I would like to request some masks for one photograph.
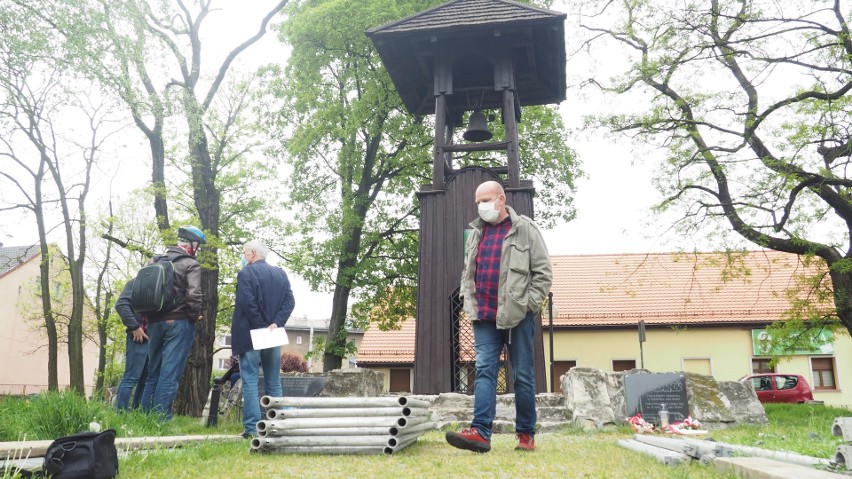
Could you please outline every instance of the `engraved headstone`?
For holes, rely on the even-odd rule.
[[[282,391],[284,397],[315,397],[319,395],[326,383],[326,377],[310,377],[288,376],[282,376]]]
[[[640,374],[627,374],[624,378],[624,384],[627,406],[627,413],[630,418],[639,412],[646,421],[654,423],[659,423],[659,410],[664,403],[669,413],[669,419],[672,423],[682,421],[690,414],[687,396],[685,373],[642,373]]]

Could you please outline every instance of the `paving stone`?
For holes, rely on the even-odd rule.
[[[714,459],[714,466],[719,472],[726,473],[732,472],[738,477],[745,479],[828,479],[847,478],[847,476],[800,465],[792,464],[771,459],[758,457],[722,457]]]

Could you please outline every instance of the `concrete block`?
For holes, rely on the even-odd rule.
[[[832,434],[835,436],[842,436],[844,441],[848,442],[852,441],[852,417],[839,417],[835,418],[832,426]]]
[[[846,478],[847,476],[800,465],[759,457],[718,457],[713,462],[714,466],[719,473],[727,474],[731,473],[738,477],[746,479],[831,479]]]
[[[833,459],[835,463],[845,467],[848,470],[852,470],[852,445],[838,445],[837,450]]]

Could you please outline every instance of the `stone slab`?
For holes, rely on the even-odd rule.
[[[186,435],[184,436],[144,437],[116,438],[116,448],[120,451],[146,449],[157,447],[177,447],[190,442],[246,441],[240,435]],[[0,442],[0,459],[13,459],[43,457],[52,440],[39,440],[37,441],[5,442]]]
[[[672,423],[682,421],[690,415],[690,409],[687,396],[686,378],[684,373],[640,373],[638,374],[625,374],[624,379],[624,389],[627,407],[627,416],[633,416],[640,412],[645,420],[650,422],[659,423],[659,412],[664,404],[669,412],[669,418]]]
[[[715,459],[713,463],[716,470],[722,473],[732,473],[736,476],[745,479],[829,479],[848,478],[848,476],[820,470],[800,465],[792,464],[771,459],[758,457],[721,457]]]

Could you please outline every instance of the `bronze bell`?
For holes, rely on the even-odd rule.
[[[488,129],[486,117],[480,110],[475,110],[470,116],[468,128],[462,135],[466,141],[475,142],[481,142],[489,140],[493,137],[493,133]]]

